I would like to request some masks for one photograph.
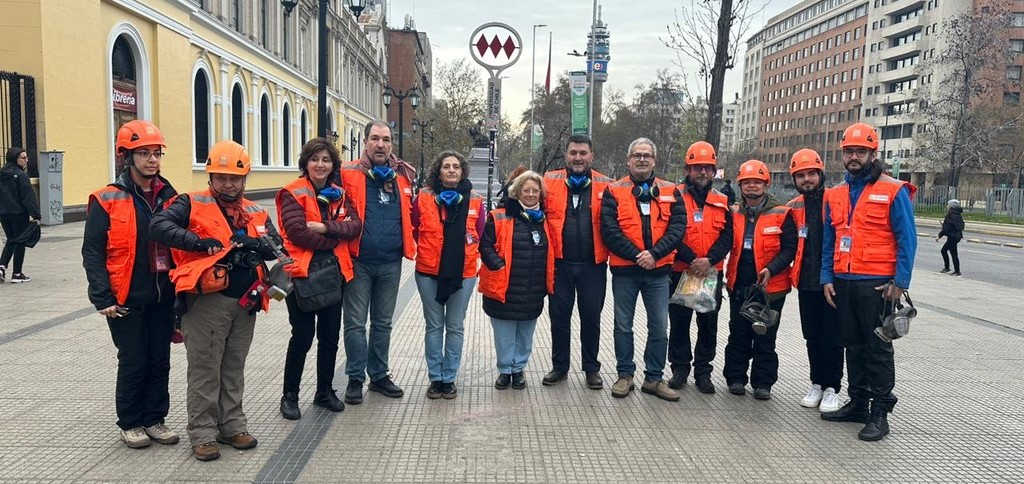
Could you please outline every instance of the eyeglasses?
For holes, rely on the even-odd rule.
[[[645,153],[634,153],[629,156],[634,160],[640,161],[645,160],[654,160],[655,158],[653,154]]]
[[[138,156],[144,159],[149,159],[154,156],[158,159],[161,159],[166,153],[162,151],[135,150],[134,155]]]
[[[861,157],[865,156],[871,151],[866,148],[844,148],[842,153],[847,156],[852,156],[857,155],[855,156]]]
[[[716,168],[714,165],[693,165],[689,168],[696,172],[714,172]]]

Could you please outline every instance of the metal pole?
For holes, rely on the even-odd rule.
[[[533,149],[534,127],[535,123],[534,119],[535,113],[535,93],[536,89],[535,74],[536,46],[536,31],[538,27],[546,27],[546,24],[533,24],[532,45],[531,74],[530,94],[531,98],[531,108],[529,132],[530,132],[530,168],[532,171],[534,167],[535,155]]]
[[[425,162],[424,152],[425,144],[425,133],[426,127],[421,125],[420,130],[421,138],[420,161],[420,168],[418,176],[417,185],[417,190],[421,189],[423,185],[424,170]]]
[[[396,95],[395,97],[398,101],[399,107],[398,132],[399,130],[398,139],[398,146],[399,150],[398,159],[404,159],[403,154],[404,128],[404,122],[403,118],[404,114],[404,96],[400,96]]]
[[[588,136],[593,136],[593,123],[594,101],[594,87],[596,83],[594,81],[594,53],[596,49],[596,29],[598,2],[594,0],[593,5],[592,21],[590,35],[590,43],[588,51],[589,67],[588,65],[589,77],[589,99],[588,122]]]
[[[494,176],[496,141],[496,130],[489,130],[489,149],[488,170],[487,193],[486,204],[487,202],[487,210],[492,209],[494,205],[492,202],[492,191]]]
[[[889,137],[885,133],[888,127],[889,117],[889,103],[890,97],[888,94],[886,97],[886,105],[884,109],[886,113],[882,139],[883,140],[882,153],[881,159],[884,161],[887,161],[886,146],[887,138]]]
[[[327,114],[327,90],[328,68],[327,24],[328,0],[319,0],[318,24],[318,54],[319,58],[318,67],[318,85],[317,89],[318,93],[317,101],[318,115],[318,131],[320,136],[326,137],[330,130],[330,121]]]

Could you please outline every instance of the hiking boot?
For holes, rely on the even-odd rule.
[[[242,432],[230,437],[224,437],[218,434],[217,441],[218,442],[229,445],[238,450],[244,450],[253,448],[258,445],[257,439],[251,434],[247,432]]]
[[[846,422],[867,423],[869,419],[868,401],[862,401],[850,400],[837,411],[829,412],[822,412],[820,418],[823,420],[835,422]]]
[[[362,380],[350,378],[344,395],[344,403],[352,405],[357,405],[363,403],[363,394],[362,390],[363,384]]]
[[[728,385],[729,394],[738,395],[746,395],[746,388],[745,384],[739,383],[732,383]]]
[[[611,388],[611,393],[614,398],[623,398],[629,395],[629,394],[635,387],[633,381],[633,376],[620,376]]]
[[[427,398],[432,400],[436,399],[440,399],[442,396],[442,387],[443,383],[439,381],[431,381],[428,387],[426,394]]]
[[[120,431],[120,438],[128,448],[139,449],[147,447],[151,445],[151,441],[143,426]]]
[[[863,441],[876,441],[880,440],[889,433],[889,426],[887,420],[888,410],[877,404],[872,404],[869,419],[865,427],[858,433],[858,438]]]
[[[345,409],[345,405],[337,396],[335,390],[331,389],[323,390],[317,391],[314,397],[313,404],[320,407],[327,409],[333,412],[340,412]]]
[[[823,393],[823,396],[818,409],[822,412],[832,412],[836,411],[840,408],[838,395],[834,388],[826,388]]]
[[[950,269],[948,268],[944,268],[938,272],[943,273],[949,273],[950,271]]]
[[[755,388],[753,394],[754,398],[758,400],[771,400],[771,393],[770,389],[764,388]]]
[[[599,372],[585,372],[586,384],[589,389],[595,390],[599,390],[603,389],[603,380]]]
[[[679,372],[673,372],[673,376],[668,380],[668,386],[672,389],[680,389],[684,387],[688,378],[688,374]]]
[[[957,271],[951,273],[951,276],[962,276],[961,272]],[[12,278],[12,282],[15,282],[13,276]]]
[[[446,382],[441,384],[441,394],[442,398],[447,399],[455,399],[457,396],[457,390],[456,386],[454,382]]]
[[[10,282],[13,283],[23,283],[30,282],[32,278],[30,278],[23,273],[16,273],[12,275]],[[960,275],[957,273],[953,275]]]
[[[402,398],[404,395],[404,391],[393,382],[390,376],[386,376],[380,379],[370,382],[367,389],[381,394],[389,398]]]
[[[280,404],[280,411],[283,417],[288,420],[297,420],[301,418],[301,412],[298,405],[298,397],[296,393],[287,393],[282,396]]]
[[[525,373],[522,371],[518,372],[514,372],[511,376],[512,379],[511,386],[513,389],[520,390],[525,389],[527,385],[525,378]]]
[[[5,282],[6,278],[6,267],[4,266],[0,266],[0,283],[1,283]]]
[[[157,424],[144,428],[145,434],[152,440],[164,445],[173,445],[178,443],[180,439],[178,434],[162,423]]]
[[[498,378],[495,380],[494,387],[499,390],[505,390],[509,388],[511,384],[511,374],[507,374],[501,373],[503,374],[499,374]]]
[[[566,380],[567,376],[567,371],[564,371],[555,369],[551,371],[544,376],[541,383],[545,386],[553,386],[558,384]]]
[[[823,397],[823,392],[821,386],[817,384],[813,384],[810,388],[806,396],[801,400],[800,405],[807,408],[813,408],[818,407]]]
[[[199,461],[211,461],[219,458],[220,456],[218,443],[214,442],[209,442],[192,446],[193,457]]]
[[[698,390],[699,391],[704,394],[715,394],[715,387],[712,382],[710,377],[705,376],[703,377],[697,377],[695,380],[695,385]]]
[[[653,395],[659,398],[668,401],[678,401],[680,397],[678,392],[670,388],[664,380],[659,380],[655,381],[645,381],[641,387],[641,392]]]

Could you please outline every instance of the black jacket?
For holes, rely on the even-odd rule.
[[[798,283],[798,290],[822,291],[823,289],[820,283],[821,259],[823,236],[823,203],[824,187],[822,186],[816,191],[803,196],[804,203],[806,236],[805,238],[800,270],[800,279]]]
[[[512,239],[512,261],[506,261],[495,251],[496,233],[493,219],[488,217],[480,244],[481,261],[490,269],[495,270],[507,264],[511,266],[508,286],[504,304],[484,295],[483,300],[483,311],[490,317],[507,320],[531,320],[539,317],[543,310],[546,293],[547,253],[551,248],[544,230],[544,222],[531,222],[521,216],[522,208],[518,201],[509,198],[505,206],[506,214],[514,219],[514,226]],[[535,243],[533,234],[537,234],[539,241]]]
[[[685,234],[687,217],[685,203],[677,190],[673,190],[675,201],[671,206],[669,224],[663,236],[657,240],[652,240],[651,228],[648,217],[642,216],[642,224],[644,247],[637,247],[621,230],[618,218],[618,203],[609,186],[602,197],[601,216],[601,233],[602,239],[608,250],[618,256],[628,260],[634,260],[644,250],[649,250],[655,260],[659,260],[675,250]],[[649,271],[642,268],[638,265],[623,267],[611,267],[611,273],[625,275],[656,274],[670,274],[671,264]],[[630,197],[622,203],[638,203],[634,197]]]
[[[732,212],[727,210],[725,220],[725,226],[719,234],[719,236],[709,249],[707,256],[712,267],[726,258],[732,248],[733,240],[733,221]],[[710,183],[704,190],[697,190],[688,177],[685,182],[687,192],[694,200],[697,205],[702,211],[705,205],[707,194],[711,191],[711,187]],[[691,264],[697,258],[696,254],[690,247],[686,245],[685,240],[681,240],[676,255],[676,260]]]
[[[131,194],[134,202],[136,225],[135,255],[129,293],[124,306],[138,308],[151,304],[171,301],[174,297],[174,290],[167,273],[155,273],[151,271],[149,225],[153,215],[161,211],[164,203],[176,195],[175,189],[165,179],[160,178],[162,186],[157,194],[156,205],[151,207],[138,185],[134,183],[127,172],[123,172],[111,186]],[[91,199],[88,208],[82,249],[83,263],[86,272],[89,299],[98,310],[118,304],[110,286],[110,275],[106,265],[107,255],[108,232],[110,228],[110,218],[95,199]]]
[[[731,185],[732,184],[725,184],[720,190],[720,192],[727,196],[729,206],[733,205],[736,201],[736,195],[735,191]]]
[[[28,175],[17,163],[6,163],[0,171],[0,215],[15,215],[26,214],[37,220],[41,218],[39,206]]]
[[[947,236],[951,241],[958,242],[963,239],[964,221],[962,215],[963,211],[963,207],[952,207],[947,212],[944,218],[938,237]]]

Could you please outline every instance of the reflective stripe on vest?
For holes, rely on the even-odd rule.
[[[755,269],[755,273],[759,273],[781,252],[781,243],[782,227],[790,208],[783,206],[777,206],[769,209],[760,214],[755,223],[753,250]],[[733,213],[734,237],[732,250],[726,273],[727,286],[730,291],[734,290],[746,227],[746,217],[741,213]],[[771,294],[790,291],[790,267],[786,269],[770,278],[766,290]]]
[[[416,200],[419,210],[419,223],[416,262],[416,271],[434,276],[438,275],[444,238],[444,223],[441,219],[441,211],[445,209],[435,201],[436,193],[428,188],[422,188]],[[479,236],[476,232],[476,226],[483,209],[483,197],[472,191],[469,196],[468,209],[466,216],[466,232],[463,238],[465,245],[465,255],[463,263],[463,278],[470,278],[477,275],[479,258]]]
[[[507,215],[504,208],[491,210],[488,223],[494,223],[496,240],[494,248],[497,253],[505,262],[504,267],[495,271],[488,269],[486,265],[480,265],[478,291],[484,295],[499,302],[504,303],[509,283],[511,267],[514,262],[512,251],[513,235],[515,222],[514,217]],[[544,225],[545,233],[549,241],[547,253],[546,272],[546,289],[548,294],[554,294],[554,254],[550,242],[550,231],[546,223]]]
[[[288,273],[294,278],[308,277],[308,270],[314,251],[296,245],[289,240],[281,216],[281,198],[284,193],[289,193],[303,209],[306,221],[322,221],[321,214],[315,192],[310,185],[308,178],[302,177],[292,182],[279,191],[276,198],[278,221],[285,247],[294,261],[287,269]],[[339,261],[340,271],[346,281],[351,281],[355,275],[347,241],[339,241],[332,251]],[[337,214],[337,220],[344,219],[344,203],[346,194],[342,189],[342,196],[339,200],[332,202],[329,208],[329,214]]]
[[[857,205],[851,212],[849,186],[844,182],[825,193],[825,202],[829,208],[835,233],[834,258],[834,274],[844,274],[875,275],[882,277],[891,277],[895,275],[898,246],[890,224],[890,215],[892,203],[904,185],[909,186],[911,199],[917,188],[905,182],[882,174],[877,181],[866,186],[859,197]],[[840,249],[844,237],[850,237],[850,249],[844,252]]]
[[[803,195],[799,195],[785,204],[790,209],[794,223],[798,232],[798,242],[797,249],[791,272],[791,284],[794,288],[798,286],[801,272],[801,267],[806,237],[799,237],[801,229],[806,230],[806,214]]]
[[[369,174],[358,159],[342,165],[340,172],[342,187],[349,196],[358,215],[364,226],[367,222],[365,217],[366,205],[366,178]],[[397,174],[396,179],[400,194],[399,199],[401,214],[403,249],[403,256],[410,260],[414,260],[416,252],[416,245],[413,239],[411,218],[412,198],[412,190],[410,181],[403,175]],[[358,257],[362,232],[358,236],[348,242],[351,255]]]
[[[137,234],[137,220],[136,209],[131,194],[115,186],[108,186],[91,194],[90,198],[97,200],[101,208],[107,213],[109,220],[109,228],[107,232],[106,257],[106,267],[108,271],[110,287],[118,305],[124,305],[129,294],[137,248],[136,244]]]
[[[564,257],[562,236],[566,218],[566,211],[569,207],[569,191],[565,181],[567,177],[565,169],[546,172],[544,178],[545,187],[547,192],[545,199],[545,222],[550,225],[551,242],[555,258],[560,260]],[[601,201],[605,189],[613,180],[595,170],[591,170],[591,221],[593,228],[593,232],[595,263],[600,265],[608,260],[608,251],[602,240],[600,232],[600,217]]]
[[[621,232],[641,251],[645,250],[643,238],[643,225],[639,208],[632,191],[635,183],[627,176],[609,185],[609,190],[617,203],[617,218]],[[672,205],[675,201],[675,186],[669,182],[656,178],[653,185],[659,189],[659,196],[652,201],[650,209],[650,224],[652,244],[656,244],[664,235],[669,225]],[[610,252],[609,256],[611,265],[616,267],[633,266],[637,265],[636,261],[624,259],[615,254]],[[675,250],[671,250],[667,255],[656,261],[656,267],[661,267],[672,264],[675,254]]]
[[[709,190],[702,211],[698,207],[696,201],[686,189],[685,185],[681,185],[676,188],[682,193],[687,213],[687,227],[682,243],[693,251],[697,258],[707,257],[708,253],[723,231],[730,213],[727,197],[713,188]],[[680,272],[687,270],[690,265],[682,261],[676,260],[673,265],[673,271]],[[721,272],[724,265],[724,258],[715,265],[716,269]],[[702,221],[698,222],[694,219],[699,210],[702,215]]]

